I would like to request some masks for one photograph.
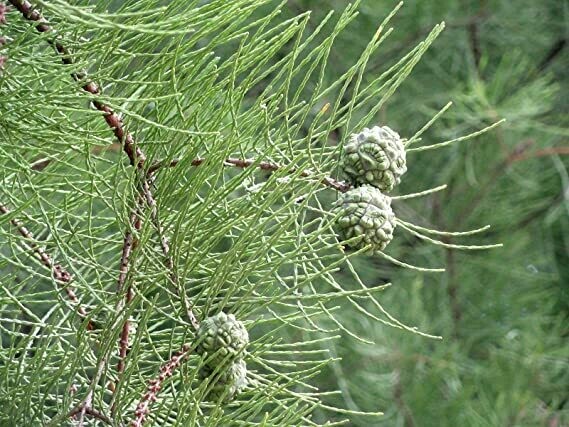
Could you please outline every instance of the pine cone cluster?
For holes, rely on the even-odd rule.
[[[385,194],[393,189],[401,180],[401,176],[407,171],[405,147],[398,133],[386,126],[381,127],[376,126],[370,129],[366,128],[361,132],[352,135],[344,148],[344,153],[340,163],[344,173],[348,176],[354,187],[343,194],[335,204],[334,212],[338,215],[337,224],[337,230],[342,240],[348,240],[357,237],[361,238],[349,243],[353,249],[360,249],[369,246],[372,252],[383,251],[393,238],[393,233],[396,226],[396,218],[391,206],[391,198]]]
[[[217,400],[225,394],[225,401],[230,401],[246,386],[247,382],[246,376],[247,372],[246,365],[243,359],[243,352],[249,342],[248,332],[242,322],[236,319],[234,315],[221,312],[219,314],[209,317],[202,322],[197,333],[197,343],[196,352],[204,357],[205,364],[200,371],[201,378],[209,378],[213,382],[210,386],[209,399]]]
[[[399,134],[386,126],[382,127],[376,126],[370,129],[366,128],[361,132],[352,135],[344,148],[344,152],[341,162],[342,168],[353,184],[358,185],[369,184],[385,192],[391,191],[396,185],[400,183],[401,177],[407,170],[405,149]]]

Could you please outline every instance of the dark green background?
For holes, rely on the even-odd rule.
[[[437,195],[395,206],[398,213],[418,224],[452,231],[493,224],[492,230],[477,242],[503,242],[504,249],[469,253],[435,248],[410,238],[398,229],[397,247],[389,247],[399,258],[430,265],[442,264],[448,271],[440,276],[404,271],[370,257],[358,257],[358,267],[368,283],[394,282],[394,286],[379,299],[398,319],[444,337],[443,341],[428,340],[399,330],[378,326],[347,307],[339,313],[344,323],[378,342],[374,347],[343,338],[332,350],[344,359],[319,379],[323,388],[342,388],[344,392],[334,403],[358,410],[383,410],[387,415],[381,420],[354,416],[353,426],[569,426],[569,365],[568,322],[569,302],[568,101],[569,56],[567,47],[569,4],[563,1],[490,0],[486,1],[434,1],[408,1],[390,24],[396,30],[370,60],[367,75],[370,79],[417,44],[437,22],[446,21],[446,29],[407,80],[380,113],[375,124],[388,125],[408,138],[449,100],[455,104],[424,136],[422,144],[440,142],[483,127],[503,117],[508,121],[487,135],[446,149],[408,155],[409,171],[402,183],[402,194],[445,183],[450,187]],[[362,2],[360,17],[341,34],[331,57],[328,77],[331,82],[354,62],[396,2],[372,0]],[[289,1],[290,15],[312,9],[313,25],[331,8],[341,11],[348,3],[344,1]]]

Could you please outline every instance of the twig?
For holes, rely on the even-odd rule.
[[[405,427],[415,427],[416,425],[412,412],[408,405],[406,403],[403,397],[403,388],[400,376],[400,370],[396,369],[394,374],[395,378],[394,391],[393,389],[394,400],[400,411],[401,411],[404,418],[404,423]]]
[[[284,167],[274,162],[263,161],[259,162],[255,159],[250,159],[228,158],[222,163],[226,166],[231,166],[241,168],[246,168],[255,165],[259,168],[266,171],[276,171]],[[350,184],[345,182],[336,180],[330,177],[324,177],[321,181],[323,185],[327,186],[341,192],[345,192],[352,188]],[[174,159],[169,162],[156,162],[148,168],[148,173],[153,173],[164,167],[172,167],[178,164],[180,160],[178,159]],[[207,160],[204,158],[194,158],[191,163],[192,166],[198,166],[204,163]],[[304,169],[299,175],[303,177],[309,177],[313,176],[313,172]],[[294,173],[299,170],[295,168],[291,168],[289,173]]]
[[[468,34],[475,66],[476,72],[479,72],[480,64],[482,53],[480,42],[479,31],[479,26],[478,21],[473,21],[468,24],[467,28]]]
[[[55,264],[50,256],[46,253],[44,249],[37,245],[31,232],[17,219],[11,219],[11,223],[25,239],[29,242],[28,245],[41,263],[51,271],[54,278],[65,291],[70,301],[77,307],[77,311],[79,315],[83,319],[87,317],[87,310],[82,306],[78,296],[74,288],[70,285],[73,280],[73,276],[62,266],[59,264]],[[10,210],[5,206],[0,203],[0,212],[3,214],[9,214]],[[89,330],[93,330],[93,324],[89,319],[87,326]]]
[[[555,42],[550,49],[547,54],[539,65],[538,68],[539,71],[543,71],[560,55],[563,50],[567,45],[567,38],[560,38]]]
[[[199,323],[194,313],[190,304],[188,304],[185,298],[183,290],[180,286],[180,281],[175,269],[175,265],[172,257],[170,253],[170,245],[169,241],[163,232],[163,228],[159,219],[157,205],[150,189],[150,185],[151,179],[147,179],[142,182],[142,191],[151,212],[151,218],[159,236],[160,240],[161,249],[165,258],[165,263],[170,273],[170,279],[174,285],[174,289],[176,293],[185,307],[187,317],[196,332],[199,327]]]
[[[94,146],[91,150],[91,154],[100,154],[105,151],[118,152],[122,151],[122,145],[118,143],[114,143],[109,145],[103,146]],[[53,158],[39,158],[30,164],[30,169],[39,172],[43,170],[52,162]]]
[[[462,319],[462,311],[460,302],[458,296],[458,286],[456,272],[455,251],[451,248],[446,248],[446,267],[448,284],[447,282],[447,291],[451,308],[453,329],[452,334],[455,339],[459,337],[460,323]]]
[[[523,153],[515,154],[509,158],[509,162],[513,163],[522,161],[541,157],[545,157],[557,155],[569,155],[569,146],[562,146],[560,147],[552,147],[539,150],[529,153]]]
[[[85,413],[109,425],[113,426],[114,424],[112,420],[108,417],[99,411],[96,410],[92,408],[86,408],[85,406]],[[69,418],[71,418],[79,414],[83,409],[83,407],[78,407],[69,413]]]
[[[155,378],[149,381],[145,394],[142,397],[135,410],[135,416],[131,423],[131,427],[142,427],[150,413],[150,406],[157,400],[157,396],[165,380],[174,374],[174,372],[190,354],[190,345],[186,344],[175,354],[160,368],[159,375]]]
[[[479,0],[480,5],[478,12],[466,23],[466,28],[473,57],[476,72],[480,73],[480,64],[482,53],[480,38],[480,27],[484,20],[488,16],[487,9],[487,0]]]
[[[117,294],[122,294],[129,270],[131,254],[138,243],[131,230],[127,230],[124,239],[118,279],[117,284]],[[119,360],[117,366],[117,371],[120,375],[124,371],[125,365],[125,360],[128,350],[130,326],[130,322],[126,319],[122,327],[119,343]],[[129,285],[125,293],[125,298],[118,300],[116,308],[117,313],[123,310],[125,306],[129,305],[134,297],[134,291],[132,285]],[[141,229],[142,223],[140,216],[139,207],[142,201],[140,195],[137,201],[137,208],[134,209],[130,217],[130,222],[134,227],[137,232]]]

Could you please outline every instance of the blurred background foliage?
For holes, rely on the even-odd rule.
[[[341,359],[319,377],[321,389],[341,389],[343,393],[330,403],[356,410],[385,410],[384,418],[351,417],[354,426],[569,426],[569,157],[568,72],[569,3],[565,1],[495,0],[408,0],[391,23],[395,30],[369,62],[365,79],[372,79],[421,41],[432,27],[444,19],[447,28],[405,82],[378,114],[374,124],[387,125],[409,138],[450,100],[454,105],[423,136],[422,144],[438,143],[486,126],[500,118],[508,119],[501,127],[474,140],[437,151],[409,153],[409,171],[402,183],[401,193],[417,192],[446,182],[447,191],[396,206],[396,210],[419,225],[454,231],[493,224],[489,239],[505,244],[503,249],[466,254],[429,245],[401,234],[391,249],[400,259],[421,264],[442,263],[445,274],[419,274],[394,267],[374,257],[358,257],[356,267],[370,285],[389,281],[395,284],[380,299],[395,317],[426,332],[443,335],[442,342],[420,337],[398,329],[378,326],[348,305],[337,313],[338,319],[347,327],[377,342],[371,346],[346,336],[327,347]],[[338,37],[325,78],[334,82],[358,57],[384,17],[396,6],[396,1],[367,0],[360,7],[360,16]],[[342,10],[348,2],[340,0],[294,0],[287,2],[288,17],[311,9],[313,27],[332,9]],[[327,412],[319,421],[330,418]]]

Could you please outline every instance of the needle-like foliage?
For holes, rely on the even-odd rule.
[[[312,379],[336,359],[331,342],[340,338],[370,344],[375,337],[346,324],[338,313],[347,307],[378,327],[386,325],[433,337],[399,321],[386,311],[376,296],[388,283],[365,284],[351,261],[370,248],[348,251],[349,241],[340,243],[333,226],[332,200],[350,187],[335,175],[343,144],[336,140],[370,125],[445,26],[438,23],[421,41],[379,72],[363,79],[370,59],[391,33],[388,23],[400,6],[386,16],[351,66],[331,82],[326,78],[335,39],[355,23],[359,2],[353,3],[308,31],[309,13],[282,20],[279,13],[284,4],[255,0],[87,2],[43,1],[14,1],[2,29],[7,38],[0,80],[0,226],[0,336],[0,402],[2,422],[24,425],[97,422],[115,425],[316,425],[314,410],[342,414],[331,426],[355,415],[378,417],[380,408],[366,412],[325,403],[336,391],[314,387]],[[245,324],[251,340],[242,357],[247,365],[247,385],[232,402],[209,398],[223,363],[206,378],[199,373],[205,359],[196,352],[198,323],[224,310]],[[492,246],[459,245],[445,239],[460,235],[410,224],[397,209],[399,231],[449,249],[484,249]],[[408,139],[409,151],[443,147],[481,134],[421,145],[419,138],[428,126],[421,126]],[[379,254],[396,265],[422,271],[438,271],[437,266],[418,267],[384,252]],[[441,189],[420,188],[392,196],[395,202]],[[495,117],[477,128],[489,131],[499,121]]]

